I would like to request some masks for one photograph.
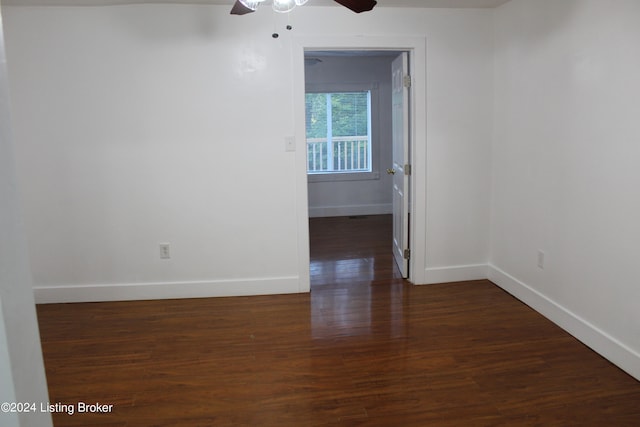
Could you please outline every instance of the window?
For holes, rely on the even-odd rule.
[[[307,151],[307,171],[309,175],[334,174],[372,173],[372,157],[371,90],[363,91],[325,92],[318,92],[306,93],[306,129]]]

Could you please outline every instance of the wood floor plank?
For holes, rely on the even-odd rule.
[[[640,383],[599,356],[546,319],[486,280],[415,287],[400,279],[390,251],[391,217],[384,216],[310,219],[312,293],[306,294],[224,298],[39,305],[38,312],[51,403],[98,402],[115,405],[110,414],[54,414],[55,426],[373,426],[590,426],[640,426]]]

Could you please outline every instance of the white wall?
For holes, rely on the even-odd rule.
[[[11,359],[9,353],[9,343],[6,336],[6,328],[4,316],[2,312],[2,301],[0,297],[0,402],[17,402],[15,395],[15,386],[11,364]],[[13,413],[9,412],[0,414],[0,419],[5,426],[10,427],[19,427],[19,422],[18,413]]]
[[[39,409],[40,402],[48,402],[48,396],[40,343],[26,244],[26,240],[19,212],[16,183],[9,103],[9,92],[2,23],[2,13],[0,13],[0,402],[34,402]],[[0,426],[52,426],[51,418],[49,413],[0,413]]]
[[[309,85],[348,83],[375,84],[377,95],[377,115],[372,111],[372,120],[375,124],[374,138],[378,141],[376,163],[374,167],[380,179],[308,182],[309,217],[388,214],[392,212],[391,205],[392,197],[390,176],[383,172],[391,165],[391,70],[392,56],[364,56],[360,57],[322,56],[320,62],[313,65],[305,66],[305,80]]]
[[[303,7],[291,16],[294,29],[273,40],[274,17],[266,10],[242,17],[228,15],[228,7],[193,5],[135,5],[108,7],[7,7],[7,44],[15,111],[15,131],[19,142],[18,163],[37,299],[44,302],[295,292],[304,289],[303,255],[308,249],[297,225],[308,213],[298,208],[297,194],[306,194],[306,178],[299,175],[294,153],[285,152],[284,138],[294,132],[292,37],[322,34],[333,36],[421,36],[427,39],[427,115],[416,119],[428,122],[425,175],[427,231],[423,237],[427,282],[486,277],[488,246],[492,81],[492,16],[490,10],[395,9],[383,7],[359,16],[343,8]],[[159,242],[171,242],[172,260],[159,260]]]
[[[640,255],[640,200],[638,196],[640,147],[640,80],[640,3],[635,0],[596,1],[512,0],[496,12],[495,138],[493,149],[493,194],[491,248],[491,278],[635,376],[640,379],[640,291],[637,266]],[[545,253],[544,270],[537,267],[538,249]]]
[[[290,226],[295,220],[293,156],[284,151],[283,137],[291,133],[288,45],[272,40],[267,24],[260,27],[266,32],[248,36],[243,32],[257,24],[255,19],[240,21],[219,8],[165,5],[81,8],[8,8],[8,51],[13,86],[20,175],[25,191],[25,204],[35,285],[43,289],[42,298],[73,300],[189,296],[297,291],[296,240]],[[170,242],[172,260],[159,260],[158,243]]]

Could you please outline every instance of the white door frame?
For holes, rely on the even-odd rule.
[[[409,281],[415,284],[426,284],[426,155],[426,41],[425,37],[384,36],[300,36],[293,39],[292,46],[294,130],[297,148],[295,153],[296,205],[297,220],[299,292],[310,292],[310,263],[309,248],[307,166],[305,143],[305,89],[304,56],[305,51],[321,50],[344,50],[348,51],[377,50],[408,51],[412,78],[411,94],[410,98],[411,132],[410,148],[412,165],[412,173],[410,177],[410,188],[411,206],[410,227],[411,257],[409,263]]]

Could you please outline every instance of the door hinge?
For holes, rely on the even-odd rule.
[[[409,75],[405,75],[403,79],[403,83],[404,87],[409,88],[411,87],[412,81],[411,76]]]
[[[405,259],[410,259],[411,252],[410,249],[405,249],[403,253],[404,260]]]
[[[403,169],[404,169],[405,176],[406,175],[411,175],[412,171],[412,169],[411,164],[405,164]]]

